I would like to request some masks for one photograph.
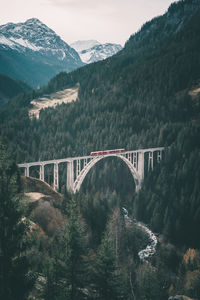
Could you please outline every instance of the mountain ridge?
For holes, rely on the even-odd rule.
[[[184,26],[193,16],[200,8],[200,4],[199,0],[180,0],[180,1],[172,3],[165,14],[154,18],[152,20],[148,21],[143,25],[139,31],[130,36],[129,40],[126,43],[124,48],[128,51],[128,49],[135,50],[139,47],[148,45],[146,43],[152,44],[157,42],[158,39],[163,40],[170,35],[175,36]]]
[[[76,68],[80,67],[84,65],[79,56],[78,53],[65,42],[52,30],[38,19],[32,18],[23,23],[10,23],[0,26],[0,72],[21,80],[33,86],[44,85],[52,77],[61,71],[71,71]],[[31,76],[28,72],[32,72]]]
[[[70,44],[70,46],[76,50],[77,52],[81,52],[82,50],[86,50],[91,48],[96,45],[100,45],[100,43],[96,40],[80,40],[76,41]]]
[[[119,44],[108,43],[102,44],[95,40],[90,40],[86,41],[78,41],[71,44],[71,45],[79,54],[81,58],[84,63],[88,64],[102,60],[114,55],[120,51],[121,49],[122,51],[122,46]]]

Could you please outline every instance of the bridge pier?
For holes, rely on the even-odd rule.
[[[59,188],[59,174],[58,163],[54,163],[54,181],[53,186],[55,190],[58,190]]]
[[[81,165],[80,160],[79,158],[76,162],[76,179],[79,175],[81,170]]]
[[[137,169],[141,182],[143,181],[144,177],[144,152],[139,152],[138,155],[138,169]]]
[[[27,166],[25,167],[25,171],[24,175],[27,177],[29,177],[29,166]]]
[[[41,164],[40,167],[40,180],[43,181],[44,181],[44,164]]]
[[[67,163],[67,190],[71,192],[73,192],[74,176],[74,169],[73,160]]]

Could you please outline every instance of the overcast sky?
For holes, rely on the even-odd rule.
[[[53,30],[69,44],[77,40],[82,40],[95,39],[102,43],[109,42],[119,43],[123,45],[130,35],[138,31],[142,24],[156,16],[165,13],[169,5],[175,1],[169,0],[0,0],[0,25],[10,22],[23,22],[30,18],[34,17],[39,19]]]

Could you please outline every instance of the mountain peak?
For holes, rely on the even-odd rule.
[[[35,18],[32,18],[28,19],[28,20],[23,23],[25,24],[43,24],[39,19]]]
[[[88,64],[102,60],[114,55],[115,54],[122,49],[122,46],[117,44],[108,43],[104,44],[100,44],[98,41],[94,40],[85,40],[83,41],[77,41],[71,44],[70,46],[76,50],[79,54],[83,62]]]
[[[32,64],[32,60],[36,60],[34,66],[43,64],[44,69],[47,70],[45,76],[48,80],[56,73],[60,71],[70,71],[83,65],[83,64],[77,52],[73,49],[64,41],[51,29],[43,23],[38,18],[32,18],[23,23],[10,23],[0,26],[0,54],[8,50],[8,56],[11,50],[14,54],[14,57],[21,57],[16,60],[22,60],[27,70],[23,72],[29,72],[27,65]],[[0,70],[4,71],[8,76],[12,76],[13,72],[9,71],[11,68],[2,69],[0,64]],[[31,81],[26,81],[27,76],[18,78],[26,82],[31,85]],[[34,85],[42,83],[35,80]]]
[[[101,45],[100,44],[97,40],[90,39],[92,40],[80,40],[76,41],[69,45],[73,48],[78,52],[82,51],[83,50],[89,49],[97,45]]]

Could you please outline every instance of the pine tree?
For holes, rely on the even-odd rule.
[[[61,261],[62,260],[58,260],[58,252],[53,256],[57,256],[57,258],[47,259],[44,265],[45,284],[43,292],[43,298],[46,300],[58,300],[67,299],[67,285],[66,281],[64,277],[63,268]]]
[[[112,246],[113,244],[112,240],[105,234],[99,249],[97,253],[96,261],[94,265],[94,284],[96,292],[97,297],[96,298],[100,300],[108,300],[127,299],[123,279],[117,267],[116,262],[115,252]]]
[[[9,300],[13,299],[20,300],[27,299],[27,295],[32,285],[32,281],[28,273],[29,267],[26,256],[26,243],[27,235],[26,237],[27,226],[23,218],[23,211],[20,204],[20,197],[17,195],[19,191],[19,176],[16,164],[11,161],[4,147],[0,141],[0,299]]]
[[[64,240],[66,244],[66,254],[65,258],[66,270],[66,276],[68,287],[69,298],[67,299],[74,300],[83,299],[83,295],[82,290],[84,287],[84,275],[85,273],[83,256],[85,253],[85,247],[84,243],[83,232],[77,211],[76,203],[73,199],[70,204],[69,211],[69,218],[67,223],[66,232],[65,237],[64,235]]]
[[[139,290],[141,300],[156,300],[165,299],[162,294],[163,294],[162,287],[160,283],[160,278],[158,277],[158,273],[156,269],[152,266],[149,264],[142,264],[139,269],[138,267],[137,278]]]
[[[118,264],[123,261],[124,257],[125,259],[127,255],[127,246],[126,231],[124,217],[118,205],[113,210],[112,214],[109,220],[107,227],[108,235],[109,235],[113,242],[113,246],[115,251],[115,255],[117,263]]]
[[[46,279],[46,283],[44,293],[44,300],[55,300],[64,299],[73,300],[86,299],[86,296],[84,296],[83,289],[85,286],[85,278],[84,276],[86,271],[85,262],[83,256],[85,253],[85,245],[83,233],[79,219],[77,211],[76,203],[72,200],[68,208],[68,217],[66,227],[59,232],[52,243],[51,257],[46,263],[44,267],[44,274]]]

